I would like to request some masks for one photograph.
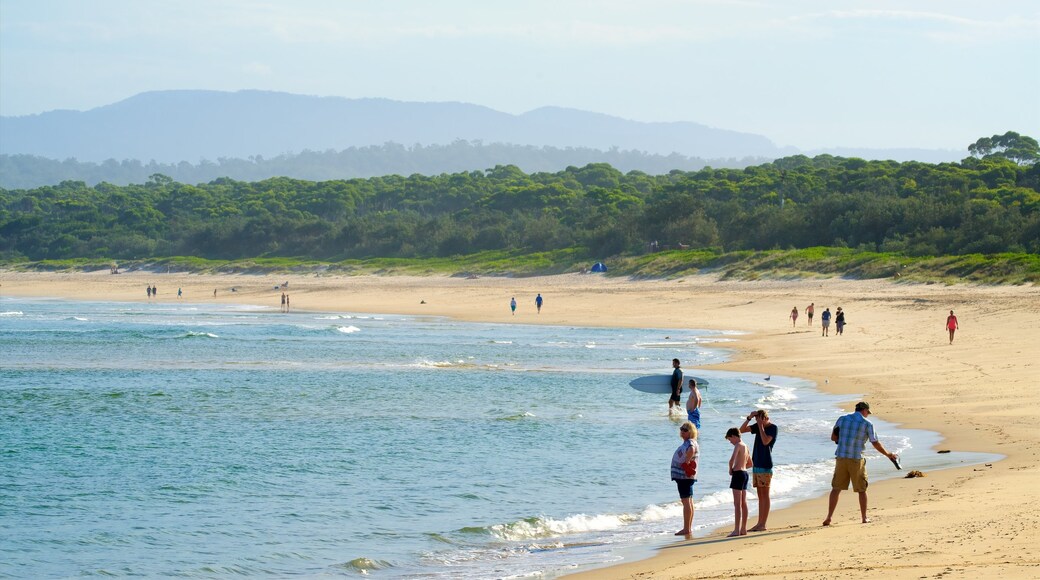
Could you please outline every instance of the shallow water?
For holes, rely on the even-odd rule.
[[[626,384],[638,375],[670,372],[670,358],[681,357],[688,372],[711,380],[704,390],[701,473],[695,493],[698,529],[704,533],[732,517],[726,465],[731,449],[722,434],[755,407],[769,408],[781,431],[776,444],[775,506],[823,493],[829,481],[833,445],[828,438],[839,398],[819,393],[800,379],[688,370],[725,359],[728,333],[697,330],[589,328],[459,323],[437,318],[296,312],[288,315],[264,308],[181,304],[91,303],[0,298],[0,574],[14,577],[123,576],[314,576],[337,575],[473,577],[554,576],[581,566],[598,565],[669,540],[682,514],[667,472],[671,453],[680,442],[675,423],[666,416],[666,395],[641,394]],[[895,429],[878,422],[886,446],[929,461],[935,434]],[[946,464],[975,459],[955,455],[942,458]]]

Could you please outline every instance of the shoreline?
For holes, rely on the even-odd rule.
[[[620,563],[576,574],[595,578],[722,578],[751,575],[787,577],[868,577],[882,570],[887,577],[919,578],[923,575],[1036,577],[1040,572],[1040,539],[1015,530],[1031,529],[1037,520],[1030,509],[1040,498],[1035,482],[1040,443],[1031,415],[1040,399],[1035,387],[1040,371],[1030,354],[1040,342],[1040,288],[906,284],[875,280],[807,279],[788,281],[727,282],[706,275],[675,280],[634,281],[575,274],[537,278],[359,277],[289,276],[292,305],[299,309],[443,316],[469,321],[542,324],[743,330],[730,348],[730,360],[707,369],[795,376],[813,381],[820,391],[841,395],[863,394],[882,419],[899,426],[939,432],[943,448],[1001,454],[1007,458],[989,467],[961,467],[926,473],[926,478],[885,480],[869,487],[871,525],[860,525],[854,492],[842,494],[832,527],[821,528],[827,499],[814,498],[772,512],[769,532],[729,540],[716,530],[705,537],[661,547],[651,559]],[[145,285],[160,285],[159,302],[175,302],[177,287],[185,289],[184,301],[254,304],[278,308],[279,282],[272,276],[129,273],[25,273],[0,271],[0,296],[55,296],[76,300],[120,300],[146,302]],[[794,304],[801,310],[812,300],[818,311],[842,305],[850,320],[844,337],[819,337],[819,320],[810,330],[803,315],[794,329],[786,315]],[[949,309],[956,310],[962,327],[951,346],[942,327]],[[534,314],[533,297],[538,291],[547,298],[542,314]],[[521,305],[516,316],[510,315],[507,302],[514,294]]]

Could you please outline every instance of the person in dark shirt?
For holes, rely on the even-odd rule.
[[[676,358],[672,360],[673,371],[670,382],[670,386],[671,390],[669,402],[669,415],[671,416],[674,408],[681,410],[681,395],[683,380],[683,373],[679,359]]]
[[[752,483],[755,488],[758,499],[758,523],[747,531],[766,531],[770,507],[770,491],[773,463],[771,452],[778,433],[778,427],[770,422],[768,412],[762,408],[750,413],[738,430],[742,433],[749,432],[755,435],[752,454]],[[755,424],[750,424],[753,419]]]

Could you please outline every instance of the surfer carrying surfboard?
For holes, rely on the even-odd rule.
[[[669,407],[668,412],[671,417],[674,409],[679,409],[681,404],[681,394],[683,382],[683,373],[679,359],[673,358],[672,364],[673,370],[670,383],[671,391],[669,402]]]

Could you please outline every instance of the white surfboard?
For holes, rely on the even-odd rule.
[[[671,374],[665,375],[652,375],[640,377],[633,380],[629,383],[632,388],[645,393],[666,394],[671,393]],[[683,393],[686,394],[689,390],[689,379],[692,378],[696,379],[698,387],[704,387],[708,385],[708,381],[700,377],[692,377],[688,375],[684,375],[683,384]]]

